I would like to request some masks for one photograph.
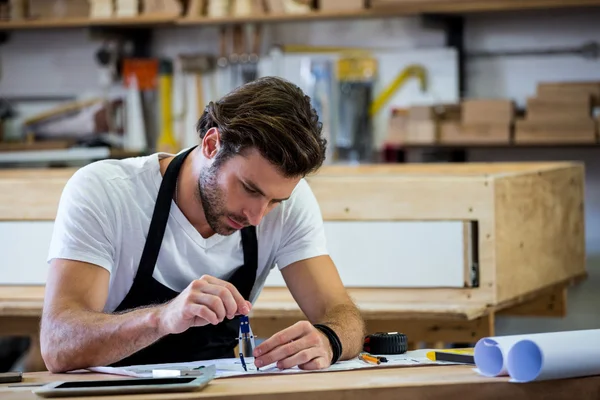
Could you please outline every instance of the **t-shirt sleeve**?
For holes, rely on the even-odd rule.
[[[115,210],[110,200],[106,181],[97,170],[99,166],[89,165],[78,170],[68,181],[63,190],[59,203],[47,260],[48,262],[56,258],[61,258],[85,262],[97,265],[106,269],[111,273],[115,254],[114,241]]]
[[[286,203],[282,221],[283,225],[281,238],[279,247],[277,251],[275,261],[280,270],[291,264],[298,261],[322,255],[328,254],[322,216],[321,211],[315,196],[306,181],[303,178],[298,184],[291,199]]]

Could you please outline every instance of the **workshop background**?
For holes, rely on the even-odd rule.
[[[585,219],[589,278],[570,290],[566,318],[497,317],[497,334],[597,327],[600,279],[600,151],[595,118],[589,111],[589,101],[576,96],[545,102],[543,90],[552,91],[556,86],[542,84],[585,81],[600,94],[600,8],[569,7],[549,9],[475,12],[444,18],[441,14],[409,15],[363,10],[364,1],[322,0],[315,5],[331,7],[329,19],[301,18],[310,6],[300,2],[243,2],[227,10],[215,1],[196,11],[213,13],[224,21],[233,22],[222,13],[265,13],[274,5],[297,16],[279,20],[252,14],[247,25],[225,24],[168,24],[150,14],[147,25],[108,24],[60,26],[61,18],[78,18],[94,12],[100,17],[119,11],[124,19],[139,12],[135,1],[117,1],[120,10],[111,9],[110,1],[86,6],[87,1],[0,1],[0,19],[22,19],[21,28],[8,28],[8,22],[0,22],[0,109],[3,131],[0,147],[0,168],[86,163],[104,157],[122,157],[162,149],[177,149],[195,142],[194,124],[205,103],[216,98],[244,79],[270,74],[287,77],[305,89],[318,106],[333,144],[328,163],[584,160],[586,171]],[[249,39],[260,38],[260,47],[236,52],[223,47],[223,39],[239,38],[240,30]],[[398,78],[398,87],[372,116],[367,105]],[[512,124],[529,107],[538,105],[538,125]],[[489,120],[490,127],[460,131],[465,118]],[[28,12],[36,12],[57,22],[36,26],[26,21]],[[179,12],[180,3],[147,1],[167,13]],[[351,86],[343,86],[333,78],[339,66]],[[444,116],[431,113],[431,104],[444,104]],[[336,64],[330,54],[344,52],[346,64]],[[466,99],[462,112],[457,118],[453,106]],[[541,137],[539,123],[546,127],[549,137]],[[374,130],[363,128],[371,115]],[[165,118],[174,120],[169,128],[164,123]],[[539,141],[526,141],[539,134]],[[525,142],[517,142],[521,131]],[[425,73],[426,85],[419,81]]]

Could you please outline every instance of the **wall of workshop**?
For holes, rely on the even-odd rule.
[[[98,72],[93,56],[100,43],[90,41],[85,30],[73,29],[55,31],[14,33],[10,42],[0,48],[1,67],[0,94],[11,96],[36,95],[75,95],[96,90],[99,81]],[[569,292],[569,313],[565,319],[526,318],[498,318],[498,334],[533,331],[600,327],[600,316],[596,309],[600,299],[600,264],[600,156],[597,149],[504,149],[500,150],[470,150],[469,160],[583,160],[586,166],[586,230],[590,277],[587,281]],[[560,11],[552,12],[524,12],[502,15],[474,16],[466,19],[467,51],[488,51],[541,48],[560,46],[577,46],[588,40],[600,40],[599,10],[587,11]],[[467,94],[473,97],[512,97],[522,106],[527,96],[534,94],[537,82],[544,80],[559,80],[600,79],[600,61],[583,59],[573,55],[560,55],[551,57],[529,56],[469,59],[467,67]],[[422,47],[441,47],[444,41],[443,32],[423,28],[417,18],[394,18],[390,19],[355,21],[327,21],[272,25],[266,35],[270,42],[341,46],[367,45],[408,49]],[[155,50],[157,55],[172,56],[186,52],[217,52],[219,30],[214,27],[165,28],[155,32]]]

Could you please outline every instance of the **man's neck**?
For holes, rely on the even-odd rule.
[[[194,149],[183,162],[178,178],[177,191],[174,195],[174,200],[181,211],[187,219],[201,235],[205,239],[215,234],[215,233],[210,227],[206,219],[203,208],[196,195],[197,185],[199,174],[199,168],[196,164],[195,160],[197,149]],[[168,166],[173,159],[173,156],[160,160],[160,165],[161,175],[163,176]]]

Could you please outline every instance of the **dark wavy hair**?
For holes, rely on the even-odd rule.
[[[215,161],[214,167],[218,168],[223,162],[235,155],[242,154],[248,149],[255,148],[286,177],[303,177],[319,169],[325,159],[327,141],[321,136],[322,126],[308,96],[297,85],[278,77],[263,77],[239,87],[215,102],[209,103],[197,124],[197,132],[202,139],[210,128],[216,127],[220,134],[221,147]]]

